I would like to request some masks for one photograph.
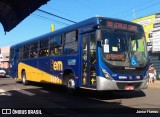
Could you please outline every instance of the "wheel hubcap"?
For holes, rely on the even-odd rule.
[[[69,79],[68,84],[68,88],[70,88],[74,89],[75,87],[75,83],[73,79]]]

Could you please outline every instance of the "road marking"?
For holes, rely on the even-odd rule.
[[[49,93],[49,91],[43,90],[39,90],[44,93]]]
[[[2,89],[0,89],[0,96],[11,96],[11,93],[8,92]]]
[[[13,89],[16,91],[29,96],[35,96],[36,94],[30,92],[20,89]]]

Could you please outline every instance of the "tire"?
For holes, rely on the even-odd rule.
[[[70,92],[71,94],[75,92],[76,87],[75,86],[75,82],[73,73],[68,74],[70,75],[65,75],[64,78],[65,84],[67,88],[69,94]]]
[[[24,70],[22,73],[22,83],[25,85],[29,84],[28,83],[28,81],[26,79],[26,74]]]

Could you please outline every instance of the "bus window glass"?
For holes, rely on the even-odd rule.
[[[95,34],[91,34],[90,37],[90,62],[94,64],[96,61],[96,43]]]
[[[64,52],[64,54],[77,54],[78,48],[77,43],[78,45],[78,39],[77,32],[76,31],[72,31],[72,32],[67,33],[65,36]]]
[[[41,39],[40,44],[39,57],[44,57],[49,55],[49,39],[44,39],[46,40],[42,40]]]
[[[19,60],[22,60],[23,58],[23,56],[24,46],[20,46],[19,53]]]
[[[29,56],[30,44],[26,44],[25,46],[24,44],[23,57],[25,59],[29,58]]]
[[[30,58],[37,58],[38,56],[38,42],[33,42],[32,44],[31,42],[30,53]]]
[[[87,51],[88,53],[87,40],[88,36],[84,36],[82,42],[83,53],[83,57],[82,55],[83,60],[87,61]]]
[[[145,43],[144,39],[145,39],[143,35],[138,33],[127,32],[121,31],[116,31],[103,30],[102,32],[103,46],[102,53],[103,51],[103,56],[105,60],[106,61],[111,64],[117,66],[115,65],[124,66],[145,66],[146,62],[147,62],[146,57],[147,53],[145,49],[146,44]],[[135,62],[133,65],[133,58]],[[106,46],[107,45],[109,46]]]
[[[62,54],[62,42],[61,35],[53,37],[52,37],[50,41],[50,55],[53,56],[57,56],[61,54]]]
[[[14,48],[10,48],[10,61],[14,60],[13,59],[14,52]]]

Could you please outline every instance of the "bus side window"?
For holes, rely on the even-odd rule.
[[[62,54],[62,42],[61,35],[57,35],[59,36],[52,37],[50,41],[50,56],[58,56],[58,55]]]
[[[30,48],[30,44],[26,44],[25,46],[24,44],[23,55],[23,59],[28,59],[30,57],[29,52]]]
[[[19,60],[22,60],[23,58],[23,56],[24,46],[20,46],[19,53]]]
[[[37,51],[31,51],[30,54],[30,58],[37,58],[38,56]]]
[[[67,55],[73,54],[77,54],[78,50],[78,36],[77,31],[71,31],[73,32],[66,33],[65,36],[64,53],[65,54],[69,54]]]
[[[49,55],[49,39],[47,38],[48,39],[44,39],[40,41],[40,48],[39,53],[39,57],[44,57]]]
[[[30,49],[30,58],[37,58],[38,56],[38,42],[33,42],[32,44],[31,42]]]

